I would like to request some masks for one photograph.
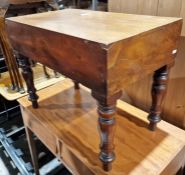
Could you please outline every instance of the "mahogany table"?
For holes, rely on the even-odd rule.
[[[33,81],[33,75],[28,61],[28,57],[33,59],[56,70],[66,76],[82,84],[91,89],[91,93],[98,103],[99,127],[101,139],[100,149],[101,149],[99,157],[103,164],[103,169],[109,171],[111,168],[111,162],[115,159],[114,148],[115,117],[116,109],[116,102],[121,96],[122,90],[126,85],[142,78],[147,74],[154,72],[154,79],[152,89],[152,104],[148,119],[150,122],[149,126],[151,130],[155,130],[156,123],[160,121],[161,105],[166,89],[168,74],[168,68],[173,64],[176,53],[183,20],[179,18],[160,17],[113,13],[102,12],[71,9],[66,10],[50,12],[39,14],[10,18],[6,20],[7,28],[12,46],[20,55],[19,61],[23,71],[22,73],[27,85],[29,94],[29,98],[34,108],[38,107],[36,91]]]
[[[39,107],[36,111],[30,104],[26,96],[18,100],[20,104],[25,128],[30,149],[32,160],[36,175],[39,175],[39,165],[37,147],[35,143],[35,135],[65,166],[74,175],[160,175],[183,175],[179,171],[185,164],[185,131],[178,128],[162,120],[154,133],[147,129],[148,122],[147,117],[148,113],[128,104],[121,100],[118,100],[117,105],[117,113],[116,117],[117,121],[117,125],[115,133],[115,139],[116,147],[115,152],[117,156],[111,171],[107,173],[101,168],[101,162],[98,158],[99,150],[99,134],[97,129],[96,101],[91,97],[90,90],[83,86],[78,90],[74,90],[72,80],[66,79],[45,89],[38,91],[39,99]]]

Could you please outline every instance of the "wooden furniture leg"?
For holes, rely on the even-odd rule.
[[[29,95],[29,101],[33,102],[32,103],[33,108],[38,108],[38,101],[37,103],[38,97],[36,93],[36,90],[34,86],[33,75],[33,71],[32,71],[30,63],[28,58],[24,56],[20,55],[19,55],[18,59],[20,67],[22,70],[22,75],[26,83],[27,87],[27,91]]]
[[[1,11],[0,16],[0,43],[3,54],[4,55],[6,55],[7,51],[5,46],[5,42],[4,29],[4,15],[6,11],[5,9],[0,9],[0,13]],[[5,56],[5,60],[7,67],[10,77],[10,78],[12,85],[12,86],[13,91],[16,87],[15,81],[13,75],[10,65],[10,63],[9,59]],[[4,13],[2,12],[3,10],[4,12]]]
[[[5,58],[6,64],[9,72],[10,78],[12,85],[12,90],[20,91],[22,94],[24,91],[23,86],[20,74],[18,68],[16,60],[14,56],[13,51],[11,48],[8,38],[5,28],[5,23],[4,14],[2,17],[0,14],[0,43],[2,48],[3,54]]]
[[[80,89],[79,83],[78,82],[73,80],[75,89],[77,90]]]
[[[54,72],[55,78],[59,78],[60,76],[60,74],[56,71],[54,69]]]
[[[157,123],[161,120],[160,113],[161,115],[161,108],[163,99],[165,95],[166,91],[168,76],[168,66],[165,66],[155,71],[153,78],[153,82],[151,94],[152,94],[152,104],[148,118],[149,122],[150,120],[149,129],[153,131],[156,130]]]
[[[98,104],[98,110],[97,110],[99,117],[98,121],[99,125],[99,130],[101,139],[100,146],[100,150],[99,159],[102,161],[103,165],[103,169],[106,171],[110,171],[112,168],[112,163],[115,159],[115,155],[114,150],[115,146],[114,145],[114,140],[115,126],[116,120],[115,116],[116,112],[116,100],[120,98],[121,94],[119,93],[113,96],[109,99],[102,98],[102,96],[92,92],[92,96],[97,100]]]
[[[18,4],[9,4],[7,1],[7,6],[5,7],[0,7],[0,43],[2,47],[3,52],[8,70],[9,72],[10,78],[12,85],[12,90],[16,90],[18,92],[22,93],[26,92],[24,90],[22,81],[17,64],[17,63],[10,45],[9,42],[5,28],[5,18],[11,14],[11,15],[16,16],[20,14],[26,14],[37,13],[38,9],[41,7],[43,7],[47,12],[49,7],[52,10],[54,10],[48,3],[44,1],[39,1],[41,2],[37,2]]]
[[[21,77],[18,67],[17,63],[16,58],[14,55],[13,51],[10,46],[6,45],[9,47],[10,51],[10,53],[9,51],[12,67],[13,71],[14,69],[14,75],[16,80],[17,78],[17,86],[16,84],[17,88],[17,93],[19,91],[21,93],[25,93],[22,80]]]
[[[33,167],[34,167],[35,175],[39,175],[40,174],[39,171],[38,159],[37,154],[35,142],[33,138],[33,132],[27,127],[25,127],[26,134],[28,143],[31,156]]]
[[[43,65],[43,69],[45,77],[48,79],[50,78],[50,75],[48,74],[46,66]]]
[[[9,60],[6,58],[5,57],[5,61],[10,77],[11,85],[11,89],[14,90],[16,89],[16,84],[14,78],[13,73],[10,66]],[[2,48],[2,50],[3,50],[3,49]],[[4,54],[4,51],[3,52]]]

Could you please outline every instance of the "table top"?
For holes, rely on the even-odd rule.
[[[99,136],[97,126],[97,120],[98,116],[96,108],[96,102],[91,96],[88,89],[81,86],[80,91],[75,91],[72,83],[68,78],[63,81],[38,92],[40,99],[39,103],[40,107],[36,110],[31,107],[26,97],[19,99],[20,104],[24,107],[22,111],[27,113],[22,117],[27,125],[36,133],[40,134],[43,143],[48,143],[47,147],[53,148],[52,152],[56,155],[60,154],[56,150],[56,142],[52,143],[52,140],[56,138],[60,140],[62,144],[61,156],[64,160],[64,162],[71,160],[71,162],[67,164],[75,174],[86,175],[108,175],[101,169],[101,163],[98,158],[99,146]],[[175,174],[176,169],[184,162],[183,158],[185,159],[183,151],[185,150],[185,131],[182,130],[162,120],[158,125],[158,128],[155,133],[147,129],[148,124],[147,117],[148,113],[147,113],[124,102],[119,100],[117,105],[118,109],[118,114],[116,115],[117,123],[115,138],[115,151],[117,157],[113,164],[113,168],[109,175],[121,175],[125,174],[136,175],[141,175],[145,174],[149,175],[166,174]],[[69,151],[70,155],[66,156]],[[171,165],[172,162],[176,164]]]
[[[66,10],[43,13],[6,19],[6,27],[12,47],[20,54],[41,63],[82,84],[104,97],[111,97],[120,92],[125,85],[132,83],[155,71],[163,66],[171,64],[174,62],[175,53],[177,52],[179,38],[182,25],[182,20],[179,18],[156,17],[116,13],[103,12],[75,9],[66,9]]]
[[[92,11],[88,10],[70,9],[59,11],[55,11],[43,13],[18,17],[9,18],[8,20],[12,21],[47,30],[56,32],[75,37],[84,39],[90,41],[106,44],[110,44],[127,38],[132,37],[145,32],[156,29],[160,27],[180,20],[180,18],[161,17],[140,15],[126,14],[117,13]]]

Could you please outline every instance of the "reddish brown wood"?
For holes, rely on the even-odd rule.
[[[92,90],[92,95],[98,102],[99,124],[101,139],[101,147],[100,158],[103,162],[105,171],[111,170],[111,163],[114,159],[114,119],[116,100],[120,98],[122,89],[128,84],[142,78],[143,76],[153,72],[163,66],[173,63],[177,46],[182,25],[182,20],[178,18],[151,17],[123,14],[87,11],[81,10],[67,9],[69,10],[58,11],[17,18],[12,18],[7,20],[7,27],[13,48],[20,53],[41,63],[84,85]],[[74,30],[75,26],[79,30]]]
[[[28,99],[32,102],[33,109],[34,108],[38,108],[38,101],[37,103],[38,98],[34,84],[33,77],[33,71],[32,71],[29,59],[26,57],[21,55],[20,54],[18,58],[19,64],[20,68],[21,66],[22,71],[22,75],[26,83],[27,87],[27,91],[29,95]]]
[[[100,144],[100,148],[101,150],[99,156],[100,159],[103,163],[103,169],[106,171],[110,171],[112,168],[112,163],[115,159],[115,155],[114,150],[115,149],[114,142],[115,127],[116,121],[115,114],[116,116],[116,104],[117,100],[121,97],[121,92],[116,94],[110,98],[109,99],[105,98],[102,97],[101,94],[99,94],[93,91],[92,94],[92,95],[98,102],[98,109],[97,109],[99,116],[99,120],[98,118],[100,136],[101,140]]]
[[[103,166],[104,170],[108,171],[111,170],[111,163],[115,158],[114,147],[115,149],[114,142],[115,124],[115,115],[116,107],[115,105],[111,106],[103,106],[103,105],[99,103],[98,109],[99,119],[99,127],[100,131],[101,141],[100,147],[101,151],[99,155],[100,160],[103,162]]]
[[[152,96],[152,104],[148,118],[149,122],[150,121],[149,127],[153,132],[156,128],[156,124],[161,120],[160,114],[162,109],[161,108],[162,104],[166,91],[168,76],[168,66],[165,66],[155,71],[153,79],[152,92],[151,90]]]
[[[97,130],[97,125],[98,117],[96,111],[96,102],[91,96],[88,90],[82,86],[79,91],[75,91],[73,87],[74,85],[69,79],[65,79],[57,84],[41,90],[38,92],[40,99],[39,101],[40,107],[36,110],[31,107],[26,97],[24,97],[18,100],[21,106],[25,127],[29,127],[34,133],[57,158],[59,158],[74,175],[146,175],[175,175],[178,169],[182,167],[185,161],[184,153],[185,149],[185,131],[182,130],[166,122],[162,121],[159,124],[155,134],[147,129],[147,113],[120,100],[118,100],[116,118],[117,124],[114,137],[116,149],[115,148],[116,159],[113,164],[112,170],[108,173],[102,170],[101,163],[98,159],[99,149],[99,134]]]

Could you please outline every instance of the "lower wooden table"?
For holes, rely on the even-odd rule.
[[[100,160],[98,159],[99,149],[99,135],[97,129],[96,102],[91,96],[89,89],[83,87],[79,90],[75,90],[71,81],[67,79],[66,80],[38,92],[40,98],[39,103],[41,107],[36,110],[32,108],[26,97],[19,99],[19,103],[20,103],[28,139],[36,174],[39,174],[37,158],[34,142],[32,137],[33,133],[50,149],[53,154],[59,158],[74,175],[128,175],[141,175],[145,174],[150,175],[174,175],[180,168],[184,166],[185,160],[185,131],[182,130],[164,121],[161,121],[156,132],[152,132],[147,129],[148,122],[146,118],[148,114],[122,101],[118,100],[117,127],[115,134],[115,142],[117,146],[115,150],[117,157],[112,169],[113,170],[108,173],[102,170]]]
[[[178,43],[182,26],[182,19],[178,18],[174,18],[147,16],[101,12],[84,10],[67,9],[67,10],[58,11],[12,18],[6,20],[7,28],[12,46],[18,52],[20,64],[23,70],[23,76],[26,81],[28,87],[29,99],[32,103],[34,108],[38,107],[36,90],[33,81],[33,76],[28,59],[28,57],[37,61],[45,65],[82,84],[91,89],[92,96],[97,100],[99,120],[99,128],[101,139],[100,153],[98,157],[102,160],[104,170],[110,171],[112,161],[115,159],[114,146],[115,117],[117,100],[121,97],[122,90],[127,84],[135,82],[150,73],[154,73],[154,80],[152,88],[152,104],[148,119],[150,121],[149,128],[155,131],[156,125],[160,120],[161,104],[166,90],[168,75],[168,69],[174,63],[174,59],[178,48]]]

